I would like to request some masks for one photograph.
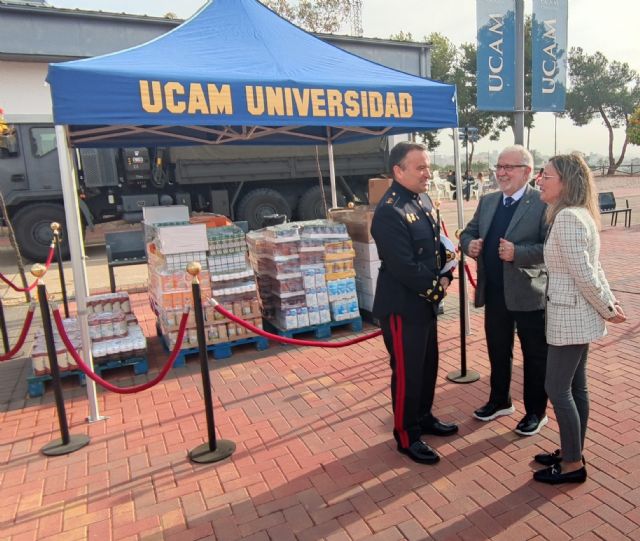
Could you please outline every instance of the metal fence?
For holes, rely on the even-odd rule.
[[[616,170],[616,174],[620,175],[635,176],[640,175],[640,163],[629,163],[625,164],[621,164]],[[608,164],[599,164],[595,165],[589,165],[590,169],[592,170],[595,175],[605,176],[609,168]]]

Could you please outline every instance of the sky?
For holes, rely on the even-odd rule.
[[[439,32],[458,45],[476,40],[476,0],[363,0],[362,20],[365,37],[387,38],[401,31],[411,32],[414,40],[421,41],[432,32]],[[580,46],[589,54],[600,51],[610,60],[626,62],[640,73],[640,40],[637,27],[640,16],[640,0],[569,0],[569,14],[568,35],[569,47]],[[569,119],[555,120],[553,113],[536,113],[535,126],[531,133],[530,147],[548,155],[576,150],[586,153],[607,154],[608,144],[607,130],[599,119],[584,127],[575,127]],[[205,0],[48,0],[48,4],[58,7],[120,12],[158,16],[173,12],[180,18],[188,18],[205,4]],[[480,141],[476,146],[476,153],[490,152],[514,142],[510,129],[498,142]],[[614,153],[618,157],[624,138],[623,130],[615,130]],[[640,147],[629,145],[626,158],[640,157]],[[525,0],[525,13],[531,13],[531,0]],[[439,149],[447,153],[444,143]],[[346,25],[342,34],[350,31]]]

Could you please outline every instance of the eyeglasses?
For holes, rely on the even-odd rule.
[[[514,169],[528,167],[527,165],[513,165],[509,164],[505,165],[498,164],[497,166],[496,164],[496,171],[498,171],[502,169],[508,172],[512,172]]]
[[[546,180],[548,179],[559,178],[558,176],[554,175],[542,174],[541,177],[542,179]]]

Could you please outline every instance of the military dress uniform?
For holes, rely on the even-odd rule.
[[[380,320],[385,344],[389,352],[392,372],[391,389],[394,418],[394,436],[400,448],[405,449],[421,438],[422,428],[431,416],[438,366],[437,319],[438,304],[446,294],[439,282],[445,257],[444,249],[440,242],[439,226],[431,199],[426,193],[416,194],[394,181],[377,206],[372,222],[371,232],[376,244],[381,262],[372,314]],[[452,280],[452,274],[448,272],[443,275]]]

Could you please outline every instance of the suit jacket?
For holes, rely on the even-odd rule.
[[[548,343],[554,345],[584,344],[597,339],[607,334],[604,320],[615,315],[614,304],[615,300],[599,262],[600,241],[596,225],[586,208],[570,207],[560,211],[556,216],[544,248],[544,257],[549,273],[546,313],[546,334]]]
[[[503,262],[504,290],[505,303],[508,309],[514,311],[531,311],[544,309],[545,303],[544,295],[547,277],[543,257],[543,247],[548,227],[545,220],[546,204],[542,202],[538,191],[527,186],[503,238],[515,244],[515,254],[513,262]],[[497,209],[502,202],[503,196],[500,191],[487,194],[481,197],[474,216],[465,228],[460,238],[463,251],[468,254],[469,243],[474,239],[483,238],[487,235]],[[480,307],[485,305],[486,277],[482,255],[477,258],[478,270],[478,277],[475,295],[475,306]]]
[[[373,314],[377,317],[384,317],[393,314],[409,315],[419,317],[436,312],[438,303],[443,299],[444,291],[439,283],[440,271],[445,263],[440,243],[438,225],[431,200],[427,194],[415,194],[394,181],[379,203],[372,219],[371,233],[375,241],[381,262],[373,308]],[[445,274],[451,281],[452,273]],[[432,307],[433,311],[424,309]]]

